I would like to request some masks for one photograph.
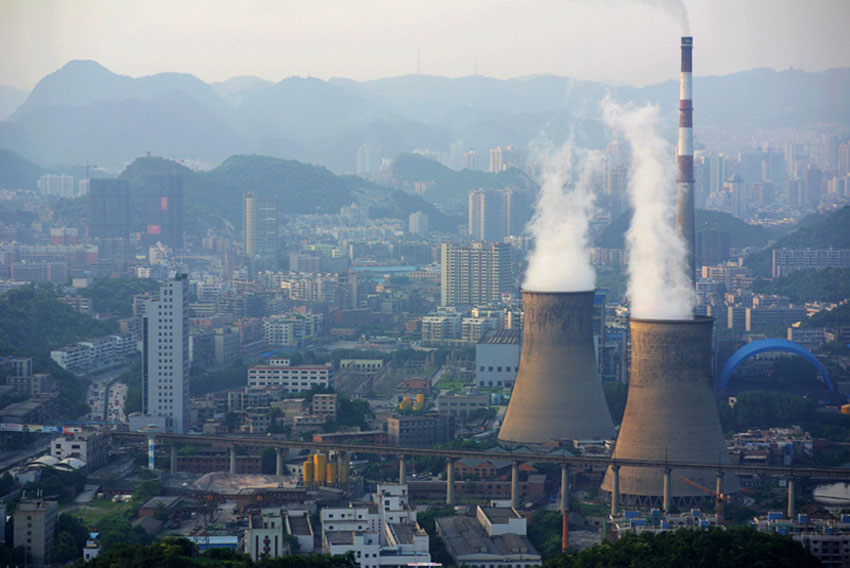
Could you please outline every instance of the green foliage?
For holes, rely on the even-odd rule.
[[[823,310],[817,313],[810,318],[804,320],[803,325],[806,327],[822,327],[833,328],[848,325],[850,325],[850,301],[830,310]]]
[[[89,338],[114,333],[117,329],[117,323],[99,321],[78,312],[68,305],[58,301],[56,292],[51,288],[30,285],[13,289],[0,296],[0,320],[3,324],[0,328],[0,347],[4,352],[30,356],[41,355],[50,355],[48,351]]]
[[[361,400],[353,400],[344,396],[338,396],[338,413],[336,419],[336,424],[343,426],[358,426],[363,430],[369,430],[367,419],[374,416],[374,415],[367,401]]]
[[[569,556],[558,555],[545,562],[546,568],[595,568],[603,566],[607,568],[679,568],[685,566],[692,568],[786,568],[820,567],[821,563],[792,538],[773,533],[762,533],[746,527],[737,527],[726,530],[719,528],[704,530],[681,529],[671,533],[656,534],[645,532],[638,536],[629,536],[615,543],[604,543]]]
[[[562,537],[561,539],[562,523],[562,517],[561,512],[539,509],[532,514],[527,525],[527,536],[531,542],[545,560],[561,553]]]
[[[417,522],[429,536],[429,550],[432,562],[439,563],[445,566],[452,566],[454,561],[446,548],[444,543],[436,531],[436,518],[453,516],[457,513],[453,507],[447,507],[424,512],[417,513]]]
[[[756,225],[751,225],[729,214],[716,211],[702,210],[695,210],[695,227],[730,233],[730,245],[734,248],[742,248],[750,246],[764,246],[775,236],[763,227]],[[607,248],[625,249],[625,233],[630,225],[632,216],[632,210],[627,210],[614,220],[595,240],[595,246]]]
[[[190,378],[190,391],[192,396],[196,396],[212,392],[243,387],[247,385],[247,365],[243,364],[241,360],[237,360],[225,368],[205,372],[203,375]]]
[[[379,218],[388,217],[408,220],[410,213],[421,211],[429,216],[429,229],[454,233],[463,221],[462,217],[458,216],[447,215],[420,196],[400,191],[393,191],[384,197],[378,205],[369,208],[369,214],[370,218]]]
[[[104,552],[108,552],[116,546],[120,550],[126,547],[118,545],[145,545],[150,543],[152,538],[148,536],[141,527],[133,527],[125,515],[121,514],[115,514],[102,518],[97,526],[102,552],[99,558],[104,558]],[[144,563],[141,563],[136,566],[148,566]],[[100,564],[87,564],[90,566],[97,566]],[[111,564],[105,564],[102,566],[111,566]]]
[[[754,282],[752,288],[755,293],[776,294],[789,297],[792,302],[799,303],[810,301],[816,301],[839,302],[850,297],[850,269],[828,268],[820,270],[803,270],[794,272],[785,277],[772,280],[759,279]]]
[[[86,474],[81,471],[61,471],[50,467],[46,467],[41,470],[41,476],[39,480],[30,482],[24,486],[24,490],[34,496],[39,490],[45,498],[54,498],[61,502],[71,501],[84,487],[86,482]]]
[[[742,431],[752,428],[765,428],[809,424],[816,419],[817,405],[815,401],[784,393],[767,391],[746,391],[737,395],[735,405],[731,408],[723,401],[719,406],[719,410],[723,431]]]
[[[147,479],[145,480],[141,480],[135,487],[132,494],[132,503],[134,509],[142,505],[152,498],[161,495],[162,491],[162,487],[160,481],[157,479]]]
[[[98,278],[88,287],[81,290],[80,295],[93,299],[93,310],[98,313],[110,313],[116,317],[123,318],[133,316],[132,302],[134,295],[145,293],[157,293],[159,289],[159,283],[151,279],[135,278],[131,279],[121,278]]]
[[[35,190],[37,186],[37,182],[40,176],[45,173],[43,169],[35,163],[31,162],[16,152],[4,148],[0,148],[0,187],[11,189],[26,189]]]
[[[604,381],[602,384],[604,394],[615,426],[621,423],[624,413],[626,404],[628,389],[628,384],[611,381]]]
[[[57,537],[52,551],[50,557],[51,562],[58,563],[66,563],[78,558],[82,555],[82,550],[85,545],[89,533],[87,529],[79,520],[72,516],[67,514],[61,514],[58,519],[57,526]]]
[[[850,248],[850,206],[846,206],[812,222],[805,218],[798,224],[797,228],[779,239],[771,246],[746,258],[745,265],[758,275],[767,277],[771,275],[772,257],[772,250],[783,248]]]
[[[460,200],[465,201],[470,190],[480,188],[496,188],[513,187],[532,190],[534,184],[527,174],[516,168],[512,168],[504,172],[494,173],[466,169],[458,172],[450,169],[435,161],[418,154],[401,154],[394,159],[390,173],[400,184],[410,184],[418,181],[434,182],[426,187],[424,196],[430,201],[441,204]]]
[[[86,563],[79,560],[74,564],[75,568],[135,568],[139,567],[152,568],[199,568],[204,567],[255,568],[357,568],[358,564],[354,558],[354,552],[333,556],[316,554],[292,555],[252,562],[249,556],[234,551],[219,549],[212,549],[201,555],[197,555],[196,547],[188,539],[177,537],[167,537],[148,546],[137,542],[128,542],[104,548],[99,556]],[[103,531],[101,531],[101,542],[103,545]]]
[[[119,376],[116,382],[120,382],[127,385],[127,392],[124,404],[124,409],[125,415],[135,412],[140,412],[142,404],[141,379],[141,361],[135,361],[126,371]]]

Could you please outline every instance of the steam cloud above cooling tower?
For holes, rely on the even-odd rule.
[[[687,255],[685,243],[675,227],[675,169],[670,146],[658,133],[660,111],[657,106],[649,105],[643,107],[623,106],[607,99],[602,102],[604,119],[607,125],[624,136],[631,146],[632,154],[629,187],[629,196],[634,213],[626,238],[628,250],[628,294],[631,304],[631,316],[643,319],[664,319],[679,320],[693,318],[695,295],[686,271]]]
[[[601,168],[601,156],[598,152],[579,151],[568,144],[545,160],[540,193],[536,205],[534,217],[528,227],[535,240],[534,250],[530,258],[522,289],[545,292],[568,292],[593,290],[595,286],[595,272],[590,263],[588,230],[594,207],[594,195],[591,188],[591,181]]]

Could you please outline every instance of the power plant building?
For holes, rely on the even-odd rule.
[[[503,441],[526,443],[543,443],[562,440],[598,440],[613,439],[615,434],[613,422],[605,399],[597,366],[593,335],[594,291],[580,292],[536,292],[523,290],[524,316],[523,339],[518,372],[508,408],[498,438]]]
[[[730,462],[715,403],[711,362],[712,319],[706,316],[688,320],[663,320],[631,319],[631,371],[626,408],[612,459],[689,462],[709,464],[726,464]],[[624,502],[645,505],[661,504],[664,492],[664,468],[622,466],[619,470],[619,492]],[[716,488],[715,473],[709,470],[673,469],[670,475],[670,498],[681,506],[693,505],[710,495],[682,481],[684,477],[705,487]],[[739,490],[737,478],[730,473],[723,478],[723,493],[735,493]],[[614,487],[612,468],[608,469],[602,488],[611,493]]]

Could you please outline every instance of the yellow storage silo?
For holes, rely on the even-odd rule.
[[[305,486],[311,486],[314,482],[314,465],[312,459],[308,459],[303,462],[303,478]]]
[[[411,406],[411,401],[409,397],[404,397],[399,405],[399,409],[402,410],[406,410],[410,408]]]
[[[338,481],[338,465],[333,462],[328,462],[327,467],[327,485],[335,485]]]
[[[317,453],[313,455],[313,460],[316,483],[320,485],[324,485],[326,476],[327,466],[327,454],[323,453]]]
[[[846,404],[842,406],[841,407],[841,414],[848,415],[850,415],[850,404]]]
[[[424,393],[420,393],[416,395],[416,403],[420,406],[424,404],[425,398]]]

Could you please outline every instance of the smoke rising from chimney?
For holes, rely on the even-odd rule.
[[[567,144],[544,160],[540,193],[535,205],[535,213],[527,228],[534,238],[534,250],[530,257],[523,284],[523,289],[542,292],[566,292],[587,291],[595,289],[595,271],[590,263],[588,230],[594,209],[593,178],[601,171],[602,161],[601,153],[576,149]]]
[[[681,27],[682,35],[691,36],[687,10],[682,0],[641,0],[649,5],[657,7],[667,13],[677,21]]]
[[[630,299],[632,316],[645,319],[692,319],[696,298],[686,271],[687,261],[686,245],[675,227],[675,166],[670,146],[659,134],[660,110],[655,104],[638,108],[632,105],[623,106],[607,98],[602,103],[604,120],[607,125],[624,136],[630,145],[632,152],[629,186],[629,197],[634,212],[630,227],[626,234],[628,253],[628,295]]]

